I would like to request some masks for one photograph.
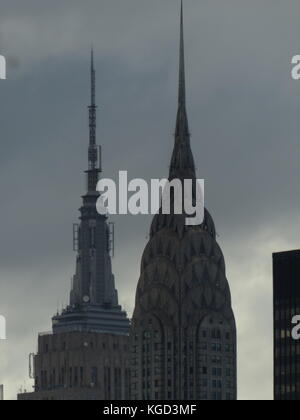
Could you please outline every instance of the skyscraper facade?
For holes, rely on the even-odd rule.
[[[274,298],[274,394],[275,400],[300,400],[300,340],[294,339],[292,332],[294,326],[292,321],[295,316],[300,315],[300,250],[276,253],[273,256],[273,276]]]
[[[151,228],[150,237],[142,258],[140,279],[137,287],[135,309],[132,321],[131,336],[131,399],[142,400],[235,400],[237,396],[236,335],[235,320],[231,304],[231,295],[225,272],[225,261],[221,250],[216,241],[216,233],[214,221],[206,208],[203,224],[196,226],[185,226],[186,215],[171,214],[166,216],[160,212],[154,217]],[[174,148],[170,166],[169,179],[174,180],[196,179],[194,160],[190,145],[190,137],[186,106],[183,24],[183,15],[181,6],[180,54],[179,77],[179,95]]]
[[[74,226],[73,248],[77,252],[76,269],[70,295],[70,303],[64,310],[53,317],[53,329],[51,333],[39,334],[38,353],[32,357],[31,374],[35,381],[35,393],[19,395],[19,399],[36,399],[73,400],[100,399],[115,400],[129,399],[130,380],[129,361],[129,329],[130,323],[126,313],[119,304],[111,262],[111,253],[113,245],[112,231],[106,216],[98,214],[96,204],[99,194],[96,189],[101,169],[101,151],[96,142],[96,103],[95,99],[96,83],[93,52],[91,62],[91,103],[89,107],[89,138],[87,180],[87,188],[80,211],[80,223]]]

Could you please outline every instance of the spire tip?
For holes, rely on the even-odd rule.
[[[185,90],[185,67],[184,46],[184,35],[183,14],[183,1],[181,0],[181,6],[180,27],[180,53],[179,74],[179,103],[181,103],[185,104],[185,95],[186,97]]]
[[[94,63],[94,50],[92,45],[91,50],[91,65],[90,63],[91,71],[91,104],[92,108],[94,106],[95,108],[96,104],[95,102],[96,100],[96,92],[95,94],[96,86],[95,88],[96,83],[96,79]]]

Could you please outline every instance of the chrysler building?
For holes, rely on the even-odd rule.
[[[214,220],[206,209],[203,224],[196,226],[185,226],[185,214],[174,214],[166,215],[160,212],[154,217],[150,232],[150,239],[143,254],[140,277],[137,288],[135,309],[132,322],[131,335],[132,356],[131,361],[131,391],[132,399],[139,400],[233,400],[237,399],[236,372],[236,330],[235,319],[231,304],[231,296],[228,282],[226,278],[224,257],[216,239]],[[189,179],[196,180],[195,164],[190,144],[190,136],[186,106],[186,93],[182,4],[181,6],[179,83],[178,109],[175,136],[175,143],[170,165],[169,180],[180,179]]]

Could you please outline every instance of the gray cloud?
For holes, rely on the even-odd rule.
[[[105,177],[114,177],[119,169],[128,169],[132,177],[166,176],[172,147],[176,107],[178,48],[178,2],[173,0],[125,0],[52,1],[42,5],[38,0],[16,1],[1,0],[0,52],[8,57],[8,80],[0,84],[0,142],[1,239],[0,244],[0,312],[8,317],[8,341],[0,343],[0,382],[6,383],[7,397],[13,398],[27,376],[27,354],[36,349],[37,332],[50,329],[50,316],[66,301],[74,266],[74,256],[71,250],[71,231],[84,189],[83,171],[86,166],[88,80],[89,50],[93,42],[97,58],[98,138],[103,147]],[[300,198],[298,191],[300,145],[298,117],[300,85],[290,79],[290,60],[299,50],[298,17],[300,13],[300,2],[220,0],[200,1],[185,0],[188,105],[193,148],[199,176],[206,178],[206,202],[214,217],[226,259],[239,333],[239,394],[242,399],[272,399],[272,286],[271,255],[273,251],[299,247],[298,234]],[[115,217],[117,224],[115,271],[121,300],[128,311],[132,311],[142,249],[146,243],[151,217]],[[27,390],[33,384],[27,381]]]

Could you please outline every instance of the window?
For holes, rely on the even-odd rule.
[[[114,380],[115,392],[115,399],[117,400],[121,400],[122,396],[122,381],[121,368],[115,368],[115,376]]]
[[[50,378],[50,385],[51,387],[55,387],[56,383],[56,372],[55,368],[53,368],[51,377]]]
[[[207,379],[202,379],[200,382],[201,387],[207,387],[208,383]]]
[[[222,363],[222,359],[221,356],[215,356],[217,355],[213,356],[212,356],[211,360],[213,364],[220,364]]]
[[[232,349],[231,345],[227,344],[225,346],[225,351],[227,352],[231,352],[232,350]]]
[[[129,396],[130,386],[130,371],[127,367],[127,369],[125,369],[125,400],[129,400],[130,394]]]
[[[222,375],[222,369],[220,368],[214,368],[216,367],[212,368],[212,375],[215,376],[221,377]]]
[[[105,400],[110,400],[111,398],[111,370],[109,367],[105,367],[104,372],[104,384],[105,396]]]
[[[233,382],[231,381],[227,381],[226,385],[228,389],[229,387],[229,389],[233,388]]]
[[[66,379],[66,377],[65,368],[61,368],[61,381],[60,385],[65,385]]]
[[[201,342],[199,345],[199,349],[201,350],[205,350],[203,351],[207,350],[207,343],[206,342]]]
[[[83,386],[83,378],[84,374],[83,371],[84,373],[83,367],[80,367],[80,386]]]
[[[45,370],[41,372],[41,381],[42,387],[43,389],[47,388],[48,385],[47,380],[47,371]]]
[[[211,347],[212,351],[217,352],[221,352],[222,348],[221,344],[219,343],[212,343]]]
[[[213,329],[211,335],[212,338],[215,339],[221,339],[221,333],[219,329]]]
[[[213,380],[212,383],[212,387],[215,389],[221,389],[222,387],[222,381],[220,380]]]
[[[73,383],[73,375],[72,373],[73,371],[71,366],[69,369],[69,386],[72,387]]]
[[[212,395],[212,400],[222,400],[222,393],[220,392],[213,392]]]
[[[91,370],[91,384],[95,386],[97,386],[98,382],[98,371],[97,367],[92,367]]]
[[[75,367],[74,370],[74,386],[78,386],[78,367]]]
[[[202,354],[200,354],[199,359],[200,364],[206,364],[207,362],[207,356]]]
[[[151,337],[151,333],[149,331],[145,331],[143,335],[143,339],[150,339]]]

